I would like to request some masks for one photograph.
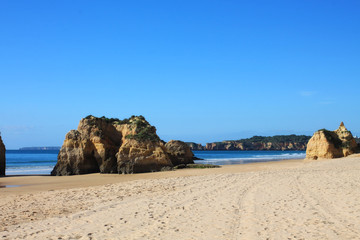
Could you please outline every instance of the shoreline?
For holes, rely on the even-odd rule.
[[[225,151],[199,151],[195,156],[202,160],[194,160],[195,163],[203,164],[226,165],[248,164],[258,162],[281,161],[281,160],[298,159],[305,158],[305,152],[301,151],[226,151],[226,153],[221,153],[219,158],[217,153]],[[20,165],[15,161],[22,158],[21,155],[11,155],[9,152],[6,174],[7,176],[38,175],[48,175],[54,168],[57,162],[58,154],[45,155],[41,154],[37,155],[37,161],[33,162],[34,158],[33,156],[29,156],[28,163],[24,162]],[[30,151],[33,152],[47,152],[45,151]],[[21,152],[23,151],[16,150],[16,152]]]
[[[137,180],[148,179],[157,179],[177,177],[196,176],[200,176],[212,174],[235,173],[257,171],[263,170],[270,166],[282,168],[283,167],[293,167],[305,163],[305,159],[282,159],[278,160],[275,160],[263,162],[259,162],[225,165],[220,165],[220,168],[190,169],[178,169],[171,171],[152,172],[148,173],[124,174],[104,174],[96,173],[79,175],[61,176],[55,176],[39,174],[29,175],[8,175],[0,178],[0,192],[2,195],[15,194],[20,194],[41,191],[45,191],[63,189],[80,188],[84,187],[99,186],[108,184],[119,183]],[[18,186],[16,187],[4,187],[9,186]]]

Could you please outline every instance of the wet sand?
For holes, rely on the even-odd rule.
[[[1,201],[0,208],[0,239],[167,239],[355,239],[360,237],[360,156],[354,155],[346,158],[308,162],[301,160],[296,160],[238,165],[230,165],[214,169],[188,169],[166,172],[127,175],[95,174],[62,177],[40,176],[20,176],[0,178],[0,185],[21,185],[20,187],[0,188]]]

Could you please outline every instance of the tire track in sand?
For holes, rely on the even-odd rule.
[[[360,234],[359,230],[349,226],[350,224],[346,222],[346,219],[342,219],[340,216],[330,209],[330,203],[325,199],[321,197],[321,202],[316,196],[317,194],[313,191],[309,190],[311,187],[304,188],[305,182],[300,180],[302,175],[298,174],[296,178],[296,186],[299,191],[308,204],[315,210],[313,215],[319,215],[319,217],[323,218],[322,223],[327,225],[328,229],[332,229],[331,230],[333,234],[330,234],[329,238],[334,239],[354,239],[359,238]],[[345,234],[339,231],[339,225],[343,229],[349,230],[352,234]]]

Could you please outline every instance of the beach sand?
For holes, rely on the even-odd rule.
[[[218,169],[188,169],[166,172],[126,175],[94,174],[63,177],[37,176],[22,176],[0,178],[0,185],[21,185],[20,187],[0,188],[0,239],[7,239],[360,239],[360,155],[354,155],[346,158],[308,162],[300,160],[224,166]]]

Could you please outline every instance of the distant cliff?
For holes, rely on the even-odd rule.
[[[197,151],[202,150],[206,150],[205,147],[200,144],[192,142],[186,142],[186,144],[191,148],[189,149]]]
[[[295,150],[304,151],[306,150],[306,146],[311,136],[299,135],[279,135],[271,137],[255,136],[250,138],[238,140],[232,140],[219,142],[207,143],[205,147],[200,144],[192,143],[187,143],[192,150],[245,150],[243,151],[252,150],[278,150],[282,151],[289,150]]]

